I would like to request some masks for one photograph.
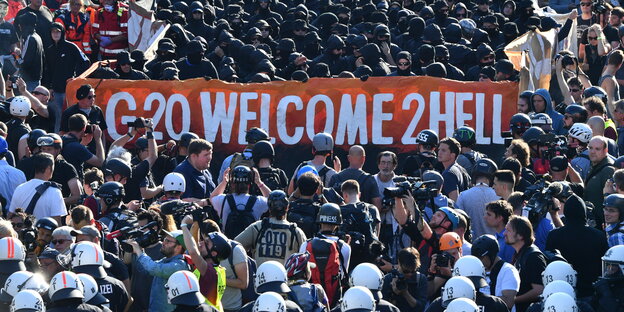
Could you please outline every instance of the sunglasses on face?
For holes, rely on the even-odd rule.
[[[580,6],[590,6],[593,4],[590,2],[582,2],[581,1]]]
[[[597,40],[597,37],[588,37],[588,40],[592,41],[593,40]]]
[[[62,244],[71,240],[63,239],[59,239],[57,240],[52,240],[51,242],[53,245]]]
[[[92,100],[90,99],[95,99],[96,97],[96,95],[89,95],[88,94],[87,99]]]
[[[399,62],[398,65],[401,66],[408,66],[411,64],[408,62]]]

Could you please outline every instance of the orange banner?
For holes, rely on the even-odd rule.
[[[450,136],[456,127],[468,124],[476,130],[477,144],[503,144],[502,132],[508,130],[509,120],[516,111],[518,84],[513,82],[462,82],[430,77],[372,77],[364,82],[358,79],[311,79],[305,83],[292,81],[257,84],[242,84],[200,79],[181,81],[142,81],[75,79],[68,84],[67,92],[69,104],[78,102],[73,96],[79,86],[88,83],[96,88],[96,104],[104,110],[109,134],[114,140],[127,132],[126,124],[138,117],[153,118],[156,128],[154,134],[157,140],[178,139],[183,132],[191,131],[212,142],[224,152],[238,151],[245,143],[245,130],[255,126],[267,129],[277,145],[308,145],[316,132],[324,131],[333,134],[338,148],[356,144],[371,144],[391,147],[399,152],[413,150],[418,132],[428,128],[437,131],[441,137]]]

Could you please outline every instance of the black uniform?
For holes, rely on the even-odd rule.
[[[219,311],[215,308],[205,303],[197,306],[193,306],[177,305],[173,312],[217,312]]]
[[[302,312],[301,308],[294,302],[290,300],[285,300],[286,304],[286,311],[289,312]],[[246,304],[240,308],[238,312],[250,312],[253,310],[253,306],[255,302],[256,301],[253,301]]]
[[[595,293],[593,302],[596,312],[609,312],[614,311],[620,312],[624,311],[624,277],[608,279],[603,278],[599,279],[594,285]]]
[[[479,308],[480,311],[485,312],[507,312],[509,311],[504,301],[498,297],[485,294],[478,291],[475,293],[477,294],[475,302]],[[426,312],[442,312],[445,310],[442,306],[442,301],[440,296],[433,301],[425,311]]]
[[[67,299],[65,300],[60,300],[50,304],[46,310],[46,311],[51,312],[103,312],[102,309],[93,305],[82,303],[82,299]]]
[[[129,299],[129,295],[123,283],[119,280],[110,276],[106,276],[102,278],[96,278],[96,281],[99,287],[99,293],[108,299],[110,303],[110,309],[114,312],[123,312],[127,304]]]
[[[16,118],[12,118],[11,120],[6,123],[8,131],[8,135],[6,139],[8,146],[9,150],[15,155],[19,155],[18,152],[18,144],[21,137],[31,132],[30,126],[20,119]]]
[[[61,30],[61,38],[58,42],[54,43],[48,47],[45,52],[45,69],[43,79],[43,85],[50,87],[53,90],[60,93],[65,93],[67,79],[78,76],[88,68],[90,63],[88,58],[74,43],[70,42],[65,39],[65,30]]]

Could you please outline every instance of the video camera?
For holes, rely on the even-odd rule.
[[[179,200],[171,200],[161,204],[160,209],[163,214],[173,215],[175,220],[178,225],[186,215],[192,215],[194,222],[202,222],[204,219],[213,217],[210,214],[212,210],[210,206],[201,207],[191,202],[187,202],[177,199]]]
[[[557,156],[566,156],[568,152],[567,139],[565,136],[558,136],[551,133],[541,134],[538,138],[538,142],[539,146],[547,147],[547,149],[541,151],[542,158],[547,159],[551,159]]]
[[[439,190],[431,187],[431,186],[436,184],[436,181],[422,181],[422,179],[417,177],[406,177],[401,176],[393,178],[393,182],[397,185],[394,187],[386,187],[383,192],[384,197],[394,198],[406,196],[410,194],[413,196],[416,201],[427,201],[432,199],[437,196]]]
[[[563,191],[564,187],[561,182],[549,182],[550,176],[546,175],[535,184],[527,188],[523,194],[523,198],[528,201],[523,210],[523,216],[528,217],[533,224],[537,223],[541,218],[545,217],[548,212],[552,210],[556,211],[560,209],[554,205],[553,198],[557,198]]]
[[[138,223],[134,223],[126,226],[118,230],[112,232],[106,235],[106,240],[111,240],[118,237],[121,242],[121,246],[124,251],[130,253],[132,252],[132,246],[122,240],[133,239],[143,248],[144,248],[158,242],[159,238],[158,232],[151,227],[158,225],[157,221],[153,221],[143,225],[145,226],[138,227]]]
[[[34,226],[33,221],[30,217],[24,220],[24,227],[19,233],[19,238],[24,246],[27,253],[32,252],[36,249],[37,245],[37,239],[38,231]]]
[[[593,13],[598,14],[604,14],[608,9],[606,5],[604,0],[595,0],[592,5],[592,9]]]

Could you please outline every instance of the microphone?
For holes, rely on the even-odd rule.
[[[558,182],[554,182],[550,184],[548,188],[548,192],[553,196],[557,196],[562,193],[563,189],[563,187],[562,183]]]

